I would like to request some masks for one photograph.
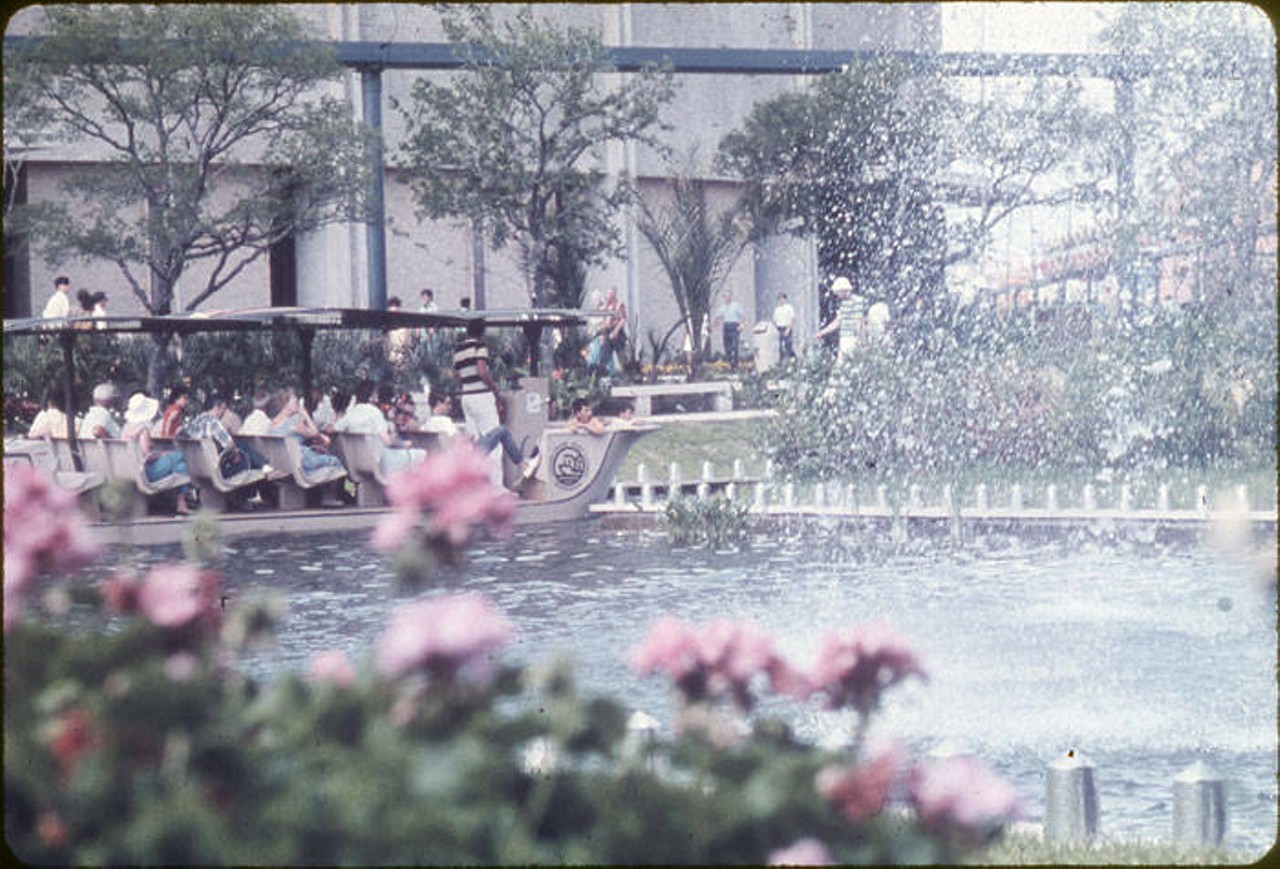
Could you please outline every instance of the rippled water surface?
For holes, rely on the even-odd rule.
[[[807,666],[824,631],[871,618],[886,619],[914,645],[930,674],[930,681],[896,691],[875,732],[903,738],[919,753],[948,740],[976,753],[1012,780],[1026,797],[1028,820],[1041,820],[1046,765],[1070,749],[1084,753],[1096,766],[1103,834],[1170,839],[1173,777],[1196,759],[1207,760],[1228,781],[1228,846],[1260,854],[1274,842],[1276,823],[1277,693],[1274,597],[1259,584],[1249,558],[1194,544],[1097,542],[1089,535],[1033,542],[1003,535],[957,545],[945,539],[918,540],[887,548],[861,532],[816,528],[779,532],[729,551],[671,548],[661,532],[609,528],[591,522],[518,530],[512,539],[487,543],[422,595],[461,590],[485,592],[515,622],[520,635],[510,654],[520,661],[541,661],[561,653],[573,655],[580,684],[588,692],[609,694],[666,721],[671,700],[659,679],[638,679],[625,666],[626,653],[663,612],[698,621],[724,617],[749,620],[770,631],[791,660]],[[356,535],[235,543],[224,564],[228,584],[237,594],[266,586],[286,592],[290,608],[276,647],[248,664],[256,671],[303,667],[312,652],[336,646],[363,660],[397,601],[388,564]],[[815,740],[839,739],[849,720],[806,707],[788,712],[801,733]]]

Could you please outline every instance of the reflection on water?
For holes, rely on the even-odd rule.
[[[519,529],[511,540],[490,542],[422,594],[461,590],[482,591],[507,613],[520,631],[510,655],[530,662],[570,653],[581,685],[666,720],[671,700],[659,680],[640,680],[625,668],[626,653],[663,612],[696,622],[721,617],[749,620],[770,631],[793,662],[808,664],[824,630],[882,617],[913,642],[931,679],[896,691],[876,730],[904,739],[922,754],[947,739],[977,753],[1015,782],[1027,800],[1029,820],[1040,820],[1046,764],[1071,748],[1095,762],[1104,834],[1170,838],[1172,778],[1194,760],[1205,759],[1228,779],[1229,846],[1260,854],[1272,845],[1276,826],[1276,640],[1273,600],[1256,585],[1245,558],[1190,544],[1096,542],[1090,534],[1038,543],[993,536],[958,546],[944,539],[918,540],[888,549],[862,532],[820,528],[768,536],[732,551],[671,549],[663,535],[651,531],[612,529],[590,523]],[[269,587],[286,593],[290,610],[275,647],[246,664],[255,672],[303,667],[312,651],[336,647],[362,661],[397,601],[387,563],[354,535],[236,543],[223,566],[233,594]],[[787,714],[801,733],[815,740],[839,740],[850,722],[836,715],[778,705],[768,710]]]

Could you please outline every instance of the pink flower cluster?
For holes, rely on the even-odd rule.
[[[863,714],[875,709],[883,692],[913,675],[926,680],[927,675],[906,642],[883,622],[869,622],[827,635],[823,640],[816,663],[809,677],[812,690],[826,694],[826,706],[831,709],[850,707]]]
[[[21,597],[40,572],[48,570],[72,570],[92,562],[99,550],[76,506],[76,494],[59,486],[47,475],[30,466],[6,466],[4,472],[4,630],[8,630],[21,615]]]
[[[487,683],[492,671],[492,653],[506,643],[513,633],[512,624],[482,596],[474,594],[456,594],[413,602],[402,606],[393,613],[388,628],[377,640],[375,658],[378,671],[393,678],[420,671],[440,680],[451,682],[462,679]]]
[[[120,613],[141,612],[153,625],[170,630],[178,630],[198,622],[216,623],[220,621],[219,593],[221,585],[217,574],[188,563],[176,562],[154,566],[142,580],[126,575],[113,576],[98,585],[108,609]]]
[[[355,683],[356,671],[343,651],[334,649],[315,652],[309,660],[308,675],[311,681],[318,683],[330,683],[340,687],[348,687]]]
[[[630,664],[641,675],[664,672],[690,702],[728,698],[745,711],[752,706],[750,683],[759,673],[767,676],[773,692],[801,700],[817,692],[826,694],[828,708],[851,707],[864,714],[876,708],[881,692],[912,675],[926,677],[921,665],[903,640],[882,624],[872,622],[831,633],[824,639],[817,662],[809,675],[795,669],[775,651],[768,635],[749,625],[720,619],[704,625],[686,623],[668,615],[655,622],[645,640],[631,652]]]
[[[383,551],[395,549],[403,544],[417,526],[423,512],[430,513],[430,532],[451,546],[460,547],[467,543],[475,526],[487,525],[502,533],[508,529],[516,511],[516,499],[511,493],[496,487],[490,482],[488,460],[482,452],[461,438],[455,438],[449,447],[394,475],[388,483],[386,497],[395,510],[377,526],[372,544]]]
[[[914,769],[908,783],[908,792],[921,824],[927,829],[944,833],[958,833],[984,835],[1017,818],[1021,812],[1021,801],[1013,786],[972,757],[957,756],[927,761]]]
[[[906,759],[906,751],[901,745],[894,743],[866,762],[855,766],[829,766],[820,771],[815,782],[816,789],[821,797],[831,803],[850,821],[857,822],[880,813],[884,809],[894,785],[900,780]]]
[[[694,702],[726,698],[745,711],[753,706],[751,683],[758,674],[767,675],[774,691],[800,697],[804,696],[804,681],[774,650],[770,636],[752,626],[727,620],[716,620],[704,625],[689,624],[667,615],[653,625],[647,638],[631,652],[630,666],[641,675],[657,672],[665,672],[687,699]]]
[[[907,766],[905,749],[895,742],[865,763],[854,766],[829,766],[820,771],[815,781],[815,790],[847,819],[856,823],[882,812],[896,786],[905,783],[907,796],[922,826],[937,834],[970,842],[980,841],[1021,814],[1021,801],[1013,786],[972,757],[960,756],[928,760],[911,767]]]

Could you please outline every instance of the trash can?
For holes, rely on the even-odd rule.
[[[769,321],[760,321],[753,327],[753,340],[755,352],[755,367],[757,372],[767,371],[776,366],[779,360],[778,334],[775,325]]]

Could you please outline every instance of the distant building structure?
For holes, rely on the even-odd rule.
[[[637,47],[848,50],[875,48],[937,52],[941,43],[941,10],[937,3],[873,4],[782,3],[704,4],[609,3],[537,5],[537,12],[568,26],[596,26],[607,46]],[[492,250],[476,237],[466,221],[419,221],[395,155],[404,137],[403,123],[390,104],[406,97],[417,76],[442,77],[449,73],[388,69],[382,72],[386,167],[386,294],[412,297],[425,282],[435,288],[438,307],[448,310],[468,296],[490,308],[523,307],[529,302],[524,280],[511,250]],[[368,306],[367,238],[363,224],[341,224],[286,241],[201,306],[208,309],[263,305]],[[678,155],[695,154],[714,200],[727,201],[735,191],[733,180],[715,177],[710,165],[722,136],[739,126],[757,102],[806,86],[809,76],[687,74],[677,76],[677,96],[663,115],[675,128],[666,140]],[[749,322],[768,318],[778,291],[788,292],[797,310],[797,334],[811,333],[816,321],[818,274],[809,244],[780,236],[745,252],[725,283],[745,305]],[[448,40],[431,6],[391,3],[304,4],[294,7],[324,38],[343,42],[442,43]],[[678,317],[678,307],[658,260],[636,229],[634,213],[622,217],[625,256],[588,275],[588,290],[617,285],[639,327],[635,334],[641,341],[650,329],[663,333]],[[110,262],[45,264],[36,238],[29,245],[11,240],[5,251],[4,316],[30,315],[33,295],[50,284],[54,275],[74,268],[78,283],[110,291],[114,314],[126,315],[143,310]],[[62,183],[71,168],[103,159],[83,142],[30,142],[12,178],[6,171],[6,201],[33,202],[65,199]],[[645,196],[661,196],[674,171],[651,148],[622,143],[597,156],[599,167],[609,178],[632,178]],[[358,119],[362,115],[360,74],[350,70],[337,85]],[[23,35],[38,29],[40,7],[28,7],[10,19],[7,35]],[[189,298],[203,278],[197,266],[185,281]],[[177,309],[185,307],[182,285],[175,300]]]

